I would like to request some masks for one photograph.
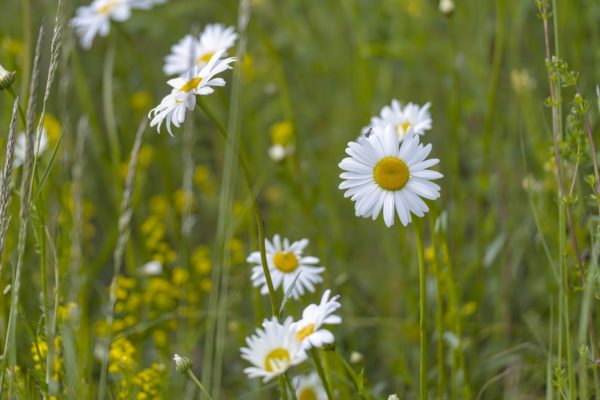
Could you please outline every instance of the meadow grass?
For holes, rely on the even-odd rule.
[[[600,118],[600,4],[594,0],[457,0],[452,14],[443,14],[434,0],[271,2],[265,0],[217,1],[170,0],[149,10],[135,10],[126,22],[112,22],[109,37],[95,37],[92,48],[84,51],[68,22],[81,2],[10,0],[0,3],[0,67],[17,73],[14,83],[0,92],[0,148],[6,149],[0,184],[0,334],[2,346],[0,397],[10,399],[182,399],[203,398],[224,399],[294,399],[293,377],[316,370],[331,399],[386,399],[393,393],[401,399],[588,399],[600,397],[599,338],[600,175],[595,145]],[[338,189],[344,148],[394,97],[402,102],[432,103],[433,127],[421,140],[434,145],[431,156],[439,159],[441,199],[428,202],[430,212],[406,227],[355,217],[353,203]],[[147,127],[147,114],[169,91],[162,69],[164,58],[180,38],[216,22],[235,26],[239,36],[233,55],[238,58],[233,71],[222,74],[228,85],[198,100],[198,106],[172,135]],[[310,352],[311,359],[267,383],[245,377],[239,349],[265,318],[299,316],[307,305],[317,302],[327,287],[340,296],[342,324],[330,327],[336,339],[333,347]],[[265,296],[252,286],[247,255],[259,249],[264,263],[264,240],[278,233],[293,240],[310,239],[306,253],[318,257],[326,270],[316,292],[297,300],[275,289]],[[273,138],[284,130],[291,135],[294,151],[278,163],[268,156]],[[185,355],[192,363],[191,370],[176,371],[173,354]],[[23,163],[13,165],[21,133],[26,136]],[[163,264],[159,275],[144,274],[144,265],[153,260]],[[43,129],[48,134],[48,148],[35,158]]]

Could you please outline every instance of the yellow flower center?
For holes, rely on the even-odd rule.
[[[317,397],[315,392],[312,388],[308,387],[303,389],[300,393],[298,397],[298,400],[317,400]]]
[[[397,125],[396,130],[400,138],[401,138],[406,134],[408,130],[412,125],[410,122],[406,121]]]
[[[216,52],[208,52],[199,56],[197,60],[197,64],[207,64],[215,53]]]
[[[281,368],[281,364],[286,363],[284,364],[289,364],[290,360],[289,352],[283,348],[276,348],[267,355],[265,359],[265,369],[269,372],[273,372],[277,368]]]
[[[102,15],[106,14],[111,11],[114,7],[118,5],[119,1],[118,0],[114,0],[108,2],[103,6],[99,9],[99,13]]]
[[[314,332],[314,329],[315,325],[311,323],[301,329],[296,333],[296,337],[298,341],[302,341],[303,340]]]
[[[403,188],[408,181],[409,177],[409,170],[406,164],[400,159],[396,157],[385,157],[376,164],[374,168],[374,180],[381,188],[390,191],[395,191]]]
[[[179,88],[180,91],[184,92],[188,92],[192,90],[192,89],[196,89],[200,84],[203,78],[199,77],[195,77],[189,81]]]
[[[291,252],[286,253],[278,252],[274,256],[273,261],[276,267],[281,271],[287,273],[294,271],[299,265],[298,260],[295,255]]]

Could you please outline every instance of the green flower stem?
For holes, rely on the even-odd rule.
[[[287,391],[286,382],[283,376],[282,375],[277,377],[280,388],[281,399],[284,400],[288,400],[288,395]]]
[[[310,350],[310,354],[314,362],[319,376],[321,380],[327,395],[328,400],[332,400],[334,399],[325,371],[323,367],[321,358],[318,349],[314,348]]]
[[[442,295],[443,279],[440,269],[439,261],[437,253],[437,243],[436,236],[434,232],[434,228],[435,222],[434,217],[430,212],[429,217],[430,227],[433,249],[433,260],[432,265],[434,274],[436,278],[436,319],[437,353],[438,372],[437,393],[438,398],[444,398],[444,392],[446,384],[445,368],[444,361],[445,357],[444,353],[443,332],[443,297]]]
[[[425,268],[424,257],[423,238],[422,227],[419,220],[415,220],[414,222],[418,256],[419,276],[419,291],[420,295],[419,308],[419,325],[420,347],[419,383],[419,400],[427,400],[427,361],[426,308]]]
[[[265,244],[265,237],[264,220],[257,202],[257,198],[252,187],[252,181],[250,177],[249,170],[239,148],[234,143],[230,142],[228,134],[225,128],[218,120],[200,96],[197,103],[206,115],[217,128],[229,145],[233,146],[235,152],[240,166],[242,170],[245,182],[252,198],[252,207],[257,224],[259,244],[259,249],[263,271],[265,276],[270,298],[272,315],[276,316],[278,310],[275,291],[270,273],[268,267]]]
[[[191,369],[188,369],[187,374],[189,377],[196,385],[200,390],[208,399],[208,400],[212,400],[212,398],[201,382],[196,376]]]

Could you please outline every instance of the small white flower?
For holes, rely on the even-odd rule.
[[[257,328],[254,335],[246,338],[246,343],[248,347],[241,348],[241,357],[250,362],[253,366],[244,369],[244,373],[250,378],[262,378],[265,383],[274,377],[282,374],[287,371],[290,367],[305,361],[307,357],[299,342],[295,340],[295,331],[292,325],[292,318],[288,317],[281,325],[274,316],[271,320],[263,320],[262,328]]]
[[[342,305],[338,302],[339,294],[329,299],[331,292],[330,290],[326,290],[323,295],[319,305],[311,304],[304,309],[301,320],[293,324],[296,331],[296,339],[301,342],[304,349],[307,350],[311,348],[322,348],[326,344],[332,344],[335,340],[333,334],[328,330],[323,328],[323,325],[329,325],[340,324],[342,321],[341,317],[333,314]]]
[[[14,151],[14,158],[13,165],[15,168],[20,166],[24,164],[26,158],[26,154],[27,142],[25,133],[21,132],[18,136],[16,140]],[[38,158],[48,147],[48,139],[46,129],[42,128],[41,134],[39,139],[39,143],[36,141],[34,141],[34,150],[35,158]]]
[[[162,272],[162,265],[160,261],[153,260],[143,265],[141,269],[143,274],[146,275],[150,276],[155,275],[160,275]]]
[[[451,15],[454,10],[455,6],[453,1],[451,0],[440,0],[439,7],[440,12],[446,15]]]
[[[94,38],[98,35],[103,37],[107,36],[110,30],[110,20],[122,22],[128,19],[131,15],[131,10],[136,8],[141,9],[148,9],[157,4],[163,3],[167,0],[94,0],[89,6],[82,6],[77,9],[75,17],[70,21],[70,25],[74,28],[77,35],[83,48],[88,49],[91,47]]]
[[[290,244],[289,240],[285,238],[281,240],[280,236],[276,234],[271,243],[267,238],[266,243],[266,251],[267,261],[274,288],[277,290],[281,285],[285,294],[296,279],[295,285],[291,294],[294,299],[297,299],[307,291],[314,292],[316,284],[322,282],[322,277],[319,275],[324,271],[324,267],[318,266],[320,260],[316,257],[302,255],[304,250],[309,243],[308,239],[303,239]],[[268,294],[268,290],[259,252],[255,251],[247,258],[247,262],[254,264],[251,277],[254,287],[261,287],[261,293],[265,295]]]
[[[192,68],[205,66],[216,52],[222,50],[226,51],[234,45],[237,38],[237,34],[233,27],[226,27],[221,24],[208,24],[198,38],[189,34],[185,36],[176,44],[172,46],[171,53],[165,59],[164,71],[166,75],[180,74],[184,74]]]
[[[75,17],[71,20],[70,25],[74,28],[83,48],[88,49],[91,47],[94,37],[98,35],[103,37],[107,36],[110,30],[110,20],[121,21],[127,20],[131,14],[131,4],[126,0],[95,0],[88,6],[82,6],[77,9]]]
[[[395,394],[391,394],[390,396],[389,394],[388,400],[399,400],[399,397]]]
[[[397,100],[393,100],[391,105],[383,107],[379,116],[373,117],[369,126],[365,127],[361,132],[364,136],[371,128],[378,128],[382,129],[391,124],[401,141],[408,132],[409,128],[412,128],[415,134],[421,135],[432,128],[432,120],[429,112],[430,102],[421,107],[410,102],[403,107]]]
[[[384,129],[373,127],[373,133],[368,137],[361,137],[355,142],[349,142],[346,152],[350,157],[344,158],[338,166],[345,171],[339,176],[344,180],[338,188],[346,191],[344,195],[356,202],[355,207],[356,215],[375,220],[383,209],[383,217],[387,227],[394,225],[394,208],[404,227],[412,221],[411,213],[421,218],[429,209],[421,197],[431,200],[437,199],[440,195],[440,186],[430,181],[444,177],[438,172],[427,169],[439,163],[438,159],[426,159],[432,148],[430,144],[424,146],[419,143],[419,136],[410,131],[401,142],[393,126],[388,126]]]
[[[292,381],[292,385],[296,393],[296,397],[300,400],[306,399],[317,400],[327,400],[327,395],[322,384],[321,380],[316,372],[312,372],[311,374],[294,377]]]
[[[185,374],[191,369],[193,365],[190,359],[186,357],[183,357],[177,354],[174,354],[173,359],[175,363],[177,372],[182,373],[180,374]]]
[[[233,57],[224,59],[220,59],[226,51],[222,50],[215,53],[210,60],[208,64],[201,68],[196,67],[186,73],[184,76],[172,79],[167,82],[173,89],[169,95],[165,96],[159,105],[150,111],[148,115],[151,120],[150,127],[157,125],[159,133],[163,121],[166,121],[167,130],[172,136],[171,127],[171,123],[178,128],[185,119],[186,110],[194,110],[196,103],[195,95],[207,95],[214,92],[213,87],[225,85],[225,81],[221,78],[215,78],[216,75],[224,71],[232,68],[229,64],[236,60]]]
[[[270,158],[274,161],[278,162],[282,160],[289,155],[293,154],[294,150],[294,146],[290,145],[286,146],[279,144],[274,144],[268,148],[268,153]]]

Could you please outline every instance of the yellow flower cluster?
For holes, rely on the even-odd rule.
[[[136,400],[157,400],[162,398],[161,394],[162,390],[163,377],[166,370],[165,366],[163,364],[153,363],[150,367],[143,370],[138,373],[132,378],[131,383],[138,389],[138,393],[134,396]]]
[[[136,365],[134,358],[135,354],[135,349],[131,342],[126,338],[122,337],[115,340],[111,343],[109,354],[109,364],[108,371],[113,374],[119,374],[123,376],[129,375],[134,369]]]
[[[114,320],[112,329],[113,333],[118,333],[130,328],[131,328],[137,324],[142,304],[142,298],[140,294],[136,292],[137,283],[135,279],[120,275],[116,278],[115,289],[116,298],[115,309],[116,318]]]
[[[30,349],[34,363],[34,370],[42,375],[45,374],[46,368],[46,362],[48,354],[48,345],[45,339],[38,337],[35,342],[33,342]],[[54,340],[54,347],[53,368],[52,379],[57,382],[60,382],[63,375],[62,344],[61,336],[56,336]]]
[[[150,201],[150,214],[142,224],[141,230],[146,239],[145,243],[147,248],[152,254],[152,259],[156,260],[164,264],[172,262],[176,259],[176,254],[170,246],[167,240],[166,222],[169,211],[169,203],[164,196],[154,196]]]

